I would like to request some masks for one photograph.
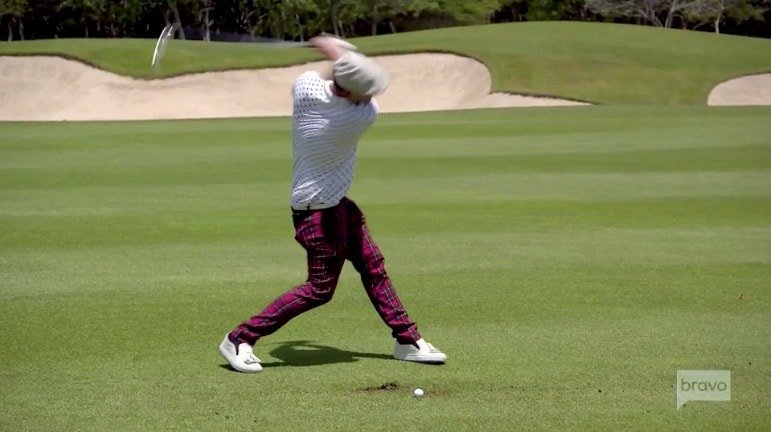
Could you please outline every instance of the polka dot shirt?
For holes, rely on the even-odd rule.
[[[318,72],[307,72],[300,75],[296,80],[293,87],[294,102],[292,128],[293,176],[291,196],[291,207],[297,209],[312,209],[332,207],[338,203],[348,191],[353,179],[357,145],[361,136],[376,120],[378,112],[374,99],[367,103],[354,104],[346,99],[334,95],[331,90],[332,82],[322,78]]]

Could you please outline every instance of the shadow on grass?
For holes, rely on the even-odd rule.
[[[323,365],[330,364],[355,362],[362,358],[377,359],[392,359],[392,355],[386,354],[348,351],[324,345],[316,344],[309,342],[311,341],[290,341],[282,343],[268,353],[281,361],[265,362],[261,364],[267,368],[291,366],[298,367]],[[259,357],[260,345],[257,343],[255,354]],[[232,370],[230,366],[226,364],[221,367]]]

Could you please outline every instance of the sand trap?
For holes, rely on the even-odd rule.
[[[291,83],[299,73],[309,70],[323,71],[329,62],[320,62],[283,68],[200,73],[159,80],[139,80],[117,75],[91,67],[79,62],[51,56],[19,57],[0,57],[0,120],[119,120],[282,116],[291,114]],[[378,100],[382,112],[402,112],[503,107],[587,105],[574,101],[496,93],[490,94],[491,80],[489,72],[483,64],[470,58],[446,54],[412,54],[376,57],[391,73],[391,86]]]
[[[737,106],[760,105],[771,105],[771,73],[740,77],[729,80],[722,83],[713,88],[709,95],[707,104],[711,106]]]

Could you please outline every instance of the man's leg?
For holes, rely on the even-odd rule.
[[[346,198],[343,202],[347,209],[348,221],[348,258],[352,263],[361,276],[362,283],[373,305],[382,319],[392,330],[392,335],[400,344],[413,344],[422,338],[414,322],[408,316],[385,270],[384,258],[368,229],[364,215],[354,202]]]
[[[306,282],[293,288],[276,299],[260,313],[245,321],[229,334],[229,339],[235,343],[244,342],[253,345],[260,338],[273,333],[296,316],[331,300],[346,258],[346,243],[344,227],[345,219],[343,212],[337,206],[330,209],[306,212],[295,212],[292,217],[296,230],[296,239],[307,252],[308,278]]]

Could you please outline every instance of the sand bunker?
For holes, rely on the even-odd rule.
[[[729,80],[722,83],[713,88],[709,95],[707,104],[711,106],[737,106],[760,105],[771,105],[771,74],[760,74],[741,77]]]
[[[36,56],[32,57],[0,57],[0,120],[120,120],[283,116],[291,114],[291,84],[297,75],[306,70],[323,71],[330,63],[320,62],[284,68],[199,73],[158,80],[139,80],[113,74],[78,62],[57,57]],[[410,54],[375,58],[391,72],[391,84],[387,92],[377,98],[382,112],[406,112],[499,107],[586,105],[579,102],[550,98],[522,96],[499,93],[490,94],[491,80],[489,72],[483,64],[470,58],[446,54]]]

